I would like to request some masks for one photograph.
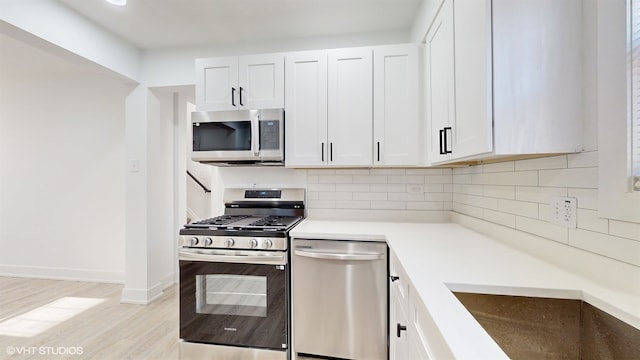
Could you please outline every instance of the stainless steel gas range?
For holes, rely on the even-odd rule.
[[[225,215],[185,225],[180,231],[179,263],[180,267],[180,353],[182,359],[288,359],[290,355],[290,291],[289,244],[288,231],[304,218],[304,189],[227,189],[224,195]]]

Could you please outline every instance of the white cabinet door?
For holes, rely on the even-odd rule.
[[[287,54],[285,62],[286,104],[286,120],[285,125],[286,147],[285,161],[287,166],[316,166],[327,164],[328,155],[327,124],[327,51],[312,51]]]
[[[420,149],[422,129],[420,125],[418,104],[419,90],[419,75],[418,48],[415,44],[408,45],[394,45],[374,48],[374,88],[374,111],[373,164],[383,166],[418,165],[420,160]]]
[[[389,331],[390,360],[402,360],[411,359],[409,351],[409,346],[407,330],[409,324],[407,315],[401,303],[402,299],[397,290],[392,283],[390,293],[390,308]]]
[[[241,109],[257,109],[280,108],[284,107],[284,54],[266,54],[261,55],[243,56],[238,58],[239,66],[239,83],[238,88],[239,96],[238,101]]]
[[[425,50],[426,64],[425,68],[426,76],[425,92],[426,98],[426,114],[429,137],[428,151],[429,161],[435,163],[448,160],[451,148],[451,126],[455,117],[454,69],[453,14],[453,0],[445,0],[426,37]]]
[[[491,0],[455,0],[454,6],[455,20],[455,117],[452,125],[452,159],[492,152],[493,148],[492,63]]]
[[[372,49],[339,49],[328,51],[328,127],[329,149],[329,164],[340,166],[372,166],[372,103],[373,99],[372,82]]]
[[[225,57],[219,58],[196,59],[196,107],[198,111],[209,111],[234,110],[238,108],[239,104],[238,73],[238,57]]]

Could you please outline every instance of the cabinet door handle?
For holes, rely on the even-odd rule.
[[[439,152],[441,155],[446,154],[443,148],[443,139],[444,129],[440,129],[442,130],[439,130]]]
[[[393,275],[391,275],[390,278],[392,282],[394,282],[400,279],[398,278],[400,277]]]
[[[236,107],[234,106],[236,106],[235,101],[235,93],[236,89],[233,87],[232,88],[232,106]]]
[[[447,131],[451,131],[453,129],[450,127],[445,127],[444,129],[443,127],[444,139],[444,154],[448,154],[453,152],[450,150],[448,150],[447,139]]]
[[[399,324],[401,323],[397,323],[397,337],[400,338],[401,336],[401,332],[407,330],[407,327],[404,325]]]
[[[333,159],[333,144],[334,143],[330,142],[330,154],[329,159],[332,163]]]
[[[377,142],[377,161],[380,162],[380,142]]]
[[[325,149],[324,150],[325,146],[325,144],[323,141],[321,144],[321,161],[323,162],[325,161],[325,157],[324,153]]]
[[[244,106],[242,99],[242,97],[243,87],[239,87],[239,100],[240,106]]]

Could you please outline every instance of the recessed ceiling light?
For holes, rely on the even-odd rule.
[[[118,6],[125,6],[127,4],[127,0],[105,0],[109,3]]]

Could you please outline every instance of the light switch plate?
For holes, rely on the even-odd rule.
[[[557,197],[552,199],[550,206],[550,212],[551,210],[550,219],[551,223],[565,227],[570,228],[576,228],[577,224],[577,199],[572,197]]]

